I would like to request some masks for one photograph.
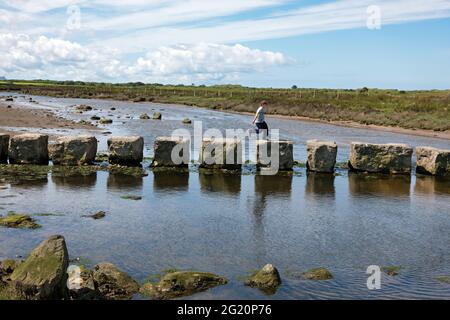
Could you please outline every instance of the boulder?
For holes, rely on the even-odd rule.
[[[10,142],[9,151],[9,162],[12,164],[35,164],[48,165],[49,156],[48,155],[48,136],[40,134],[20,134],[12,137]]]
[[[328,280],[333,278],[333,276],[329,270],[325,268],[314,268],[307,271],[302,274],[302,277],[307,280]]]
[[[5,163],[7,162],[8,152],[8,148],[9,144],[10,136],[6,134],[1,134],[0,132],[0,165],[1,163]]]
[[[126,136],[124,137],[112,137],[108,139],[109,161],[113,164],[117,164],[131,166],[139,166],[143,159],[143,155],[144,141],[142,137],[138,136]]]
[[[112,124],[113,122],[113,120],[111,119],[105,118],[101,118],[99,121],[100,124]]]
[[[152,163],[152,167],[187,167],[189,163],[190,159],[190,141],[186,139],[170,137],[157,137],[154,144],[154,158]],[[173,158],[172,153],[175,153]]]
[[[3,276],[12,274],[17,267],[23,262],[21,261],[10,259],[5,259],[7,260],[0,261],[0,277]]]
[[[151,118],[150,117],[147,113],[142,113],[144,114],[141,114],[139,118],[143,120],[147,120]]]
[[[90,106],[86,105],[79,105],[74,108],[78,111],[83,111],[81,112],[90,111],[94,109]]]
[[[67,249],[64,237],[59,235],[55,235],[50,237],[33,250],[28,258],[15,269],[11,276],[12,285],[17,293],[27,299],[35,300],[52,299],[63,299],[67,297],[67,288],[66,284],[67,276],[67,269],[69,261]]]
[[[336,165],[337,150],[337,146],[335,142],[322,141],[314,140],[308,140],[307,143],[307,152],[308,156],[307,165],[307,169],[314,172],[330,173],[334,173],[335,163]]]
[[[188,296],[196,293],[201,292],[220,285],[224,285],[228,282],[226,278],[211,273],[191,271],[177,271],[168,273],[163,277],[159,283],[155,284],[150,282],[143,285],[140,291],[142,294],[153,297],[157,299],[170,299]]]
[[[162,118],[162,116],[160,112],[154,112],[153,115],[153,119],[156,120],[161,120]]]
[[[219,169],[240,170],[242,165],[242,145],[240,140],[233,138],[215,138],[217,139],[204,138],[202,142],[199,159],[201,168],[214,169]]]
[[[57,139],[55,144],[49,145],[49,153],[50,157],[55,165],[76,165],[91,164],[95,159],[97,151],[97,139],[93,136],[80,136],[76,137],[61,137]]]
[[[184,124],[190,124],[193,122],[188,118],[184,118],[182,122]]]
[[[13,214],[8,214],[7,216],[3,217],[0,216],[0,226],[8,228],[25,229],[36,229],[41,227],[40,225],[36,223],[34,219],[27,215],[23,214],[11,213]]]
[[[277,150],[278,148],[279,159],[279,163],[278,168],[272,168],[282,171],[288,171],[292,170],[294,164],[293,155],[293,142],[285,140],[257,140],[257,166],[259,169],[264,168],[268,168],[275,165],[270,159],[272,156],[272,149]],[[275,153],[273,156],[275,157]]]
[[[378,173],[407,174],[411,172],[413,149],[405,144],[373,144],[353,142],[350,147],[350,152],[349,167],[351,171]]]
[[[281,285],[281,279],[278,270],[271,264],[266,264],[263,268],[250,277],[245,283],[245,285],[258,288],[259,289],[267,294],[274,294],[279,286]]]
[[[433,175],[440,176],[450,176],[450,150],[446,150],[429,147],[417,147],[416,149],[417,165],[416,169],[417,173]]]
[[[71,299],[76,300],[88,300],[99,299],[100,297],[99,293],[96,288],[92,271],[88,269],[83,266],[77,266],[73,265],[69,267],[67,272],[68,276],[67,286],[69,290],[69,294]]]
[[[139,291],[139,284],[129,276],[110,263],[100,263],[94,267],[93,272],[93,278],[97,289],[103,298],[110,300],[125,300],[130,299],[133,295]]]

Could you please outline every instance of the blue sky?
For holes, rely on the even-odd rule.
[[[450,89],[450,0],[298,0],[232,0],[222,1],[200,0],[39,0],[5,0],[0,3],[0,76],[26,79],[43,78],[47,79],[119,82],[136,81],[166,83],[226,84],[232,83],[261,87],[289,87],[294,84],[303,87],[351,88],[368,87],[410,89]]]

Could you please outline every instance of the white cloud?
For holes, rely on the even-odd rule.
[[[183,82],[217,80],[235,78],[242,73],[250,73],[262,71],[269,67],[286,65],[292,61],[280,53],[253,49],[237,44],[232,46],[206,43],[191,45],[180,45],[168,47],[162,47],[148,52],[145,57],[139,57],[133,63],[119,58],[117,52],[111,49],[87,47],[74,42],[42,36],[36,37],[31,37],[24,35],[9,34],[0,34],[0,53],[2,57],[0,61],[0,74],[4,74],[11,78],[36,78],[44,74],[46,78],[59,79],[98,80],[106,78],[116,81],[144,81],[151,82],[156,81],[163,82],[176,81]]]
[[[260,72],[269,67],[286,65],[292,61],[285,57],[282,53],[253,49],[237,44],[232,46],[208,43],[201,43],[193,45],[180,45],[168,47],[162,47],[150,52],[144,57],[139,58],[135,64],[127,70],[132,74],[139,74],[144,73],[152,77],[177,77],[182,78],[188,76],[204,80],[217,80],[229,77],[234,77],[240,73],[247,73]]]
[[[0,34],[0,54],[2,58],[0,61],[0,72],[11,77],[17,76],[27,78],[34,75],[39,75],[43,73],[50,77],[60,79],[67,79],[67,74],[77,73],[96,78],[101,75],[108,75],[112,64],[116,64],[115,54],[114,50],[106,50],[107,54],[98,51],[92,50],[77,43],[59,39],[52,38],[48,38],[44,36],[32,37],[25,35],[17,35],[9,33]]]

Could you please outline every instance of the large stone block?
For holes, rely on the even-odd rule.
[[[1,134],[0,132],[0,163],[5,163],[7,162],[8,154],[8,149],[10,136],[6,134]]]
[[[418,174],[419,173],[440,176],[450,176],[450,150],[446,150],[429,147],[416,147],[417,166],[416,170]]]
[[[257,166],[259,169],[266,168],[271,168],[276,170],[274,171],[287,171],[292,170],[294,161],[293,158],[293,142],[286,140],[257,140]],[[272,150],[278,150],[278,157],[276,153],[272,153]],[[276,164],[275,160],[278,160],[278,167]]]
[[[335,142],[322,141],[314,140],[308,140],[307,143],[307,152],[308,156],[307,163],[307,169],[314,172],[333,173],[335,168],[337,152],[337,146]]]
[[[67,298],[67,270],[69,262],[68,253],[64,237],[57,235],[51,237],[44,241],[32,251],[28,258],[15,269],[11,276],[12,284],[17,294],[21,297],[31,300],[62,299]]]
[[[48,151],[48,136],[40,134],[20,134],[12,137],[10,142],[9,151],[9,162],[12,164],[40,164],[47,165],[49,160]]]
[[[189,163],[190,159],[190,141],[186,139],[170,137],[157,137],[154,144],[154,159],[152,163],[152,167],[187,167]]]
[[[138,136],[124,136],[122,137],[113,137],[109,138],[107,142],[108,146],[109,154],[109,159],[110,163],[128,166],[139,166],[143,159],[143,155],[144,141],[142,137]]]
[[[57,139],[55,144],[49,145],[49,153],[50,157],[55,165],[76,165],[91,164],[95,159],[97,151],[97,139],[93,136],[80,136],[76,137],[61,137]]]
[[[239,139],[231,138],[220,138],[212,139],[207,138],[203,139],[199,157],[200,167],[211,169],[219,169],[240,170],[242,165],[242,144]]]
[[[406,174],[411,172],[412,156],[413,151],[412,148],[405,144],[375,144],[352,142],[350,148],[349,168],[353,171],[358,171],[376,173]]]

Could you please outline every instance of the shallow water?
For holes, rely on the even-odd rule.
[[[0,229],[0,259],[24,256],[46,237],[53,234],[63,234],[66,238],[71,259],[78,257],[89,267],[103,261],[112,262],[142,283],[148,276],[169,268],[202,270],[227,276],[231,283],[193,296],[188,299],[308,299],[437,298],[450,299],[450,285],[438,282],[436,276],[450,275],[450,181],[431,177],[417,176],[356,175],[340,169],[337,176],[309,174],[298,167],[294,175],[269,176],[222,174],[210,174],[193,169],[188,173],[151,172],[145,177],[116,175],[101,171],[84,177],[60,177],[49,175],[38,180],[9,183],[0,181],[7,189],[0,189],[0,212],[14,211],[32,214],[60,212],[63,216],[34,216],[43,228],[34,230]],[[179,127],[182,117],[202,119],[211,126],[222,124],[246,125],[248,117],[192,108],[104,101],[88,103],[104,110],[112,106],[123,107],[121,113],[138,115],[142,112],[152,112],[151,108],[162,109],[163,121],[126,120],[124,125],[116,122],[106,129],[112,132],[143,134],[150,150],[153,137],[167,134],[170,129]],[[285,137],[295,140],[296,159],[306,159],[303,139],[311,137],[319,139],[333,137],[341,144],[351,140],[362,140],[372,142],[403,142],[448,147],[448,141],[295,121],[270,119],[271,125],[280,120],[287,133]],[[280,270],[283,283],[275,295],[267,296],[257,290],[242,285],[242,277],[270,262]],[[382,290],[368,290],[366,269],[369,265],[402,266],[399,276],[391,277],[382,274]],[[317,282],[298,279],[294,275],[318,266],[329,268],[334,276],[333,280]],[[103,220],[95,220],[80,217],[101,210],[108,212]],[[68,104],[85,103],[78,100],[44,98]],[[125,195],[136,195],[144,197],[138,201],[121,199]],[[346,159],[345,143],[339,150],[339,159]],[[76,118],[68,109],[60,114]],[[80,116],[90,117],[92,112]]]

